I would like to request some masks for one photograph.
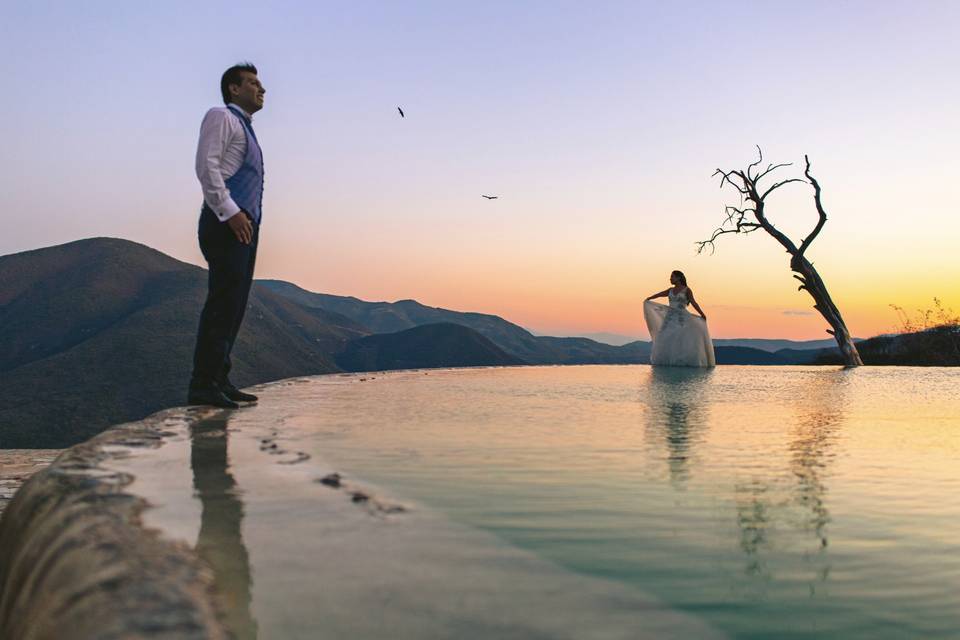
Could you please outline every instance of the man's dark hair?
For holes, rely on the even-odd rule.
[[[254,74],[258,73],[256,68],[251,62],[243,62],[231,67],[224,72],[221,79],[221,93],[225,105],[230,103],[232,97],[229,91],[229,85],[241,85],[243,80],[242,72],[250,72]]]

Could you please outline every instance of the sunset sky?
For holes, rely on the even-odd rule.
[[[694,242],[710,235],[735,197],[710,176],[717,167],[741,168],[753,160],[758,143],[770,161],[797,163],[781,176],[801,176],[804,153],[810,155],[830,219],[810,253],[854,335],[866,337],[896,328],[891,302],[911,309],[931,306],[933,296],[960,310],[960,125],[960,2],[665,3],[661,2],[319,2],[13,2],[0,6],[0,61],[5,92],[0,121],[0,255],[96,236],[117,236],[146,244],[183,260],[203,265],[195,236],[201,193],[193,170],[198,128],[205,109],[219,104],[219,76],[233,62],[254,61],[267,90],[265,107],[253,121],[265,154],[266,190],[257,277],[285,279],[313,291],[377,300],[416,299],[431,306],[495,313],[537,332],[561,335],[604,331],[643,337],[642,298],[667,286],[670,269],[684,269],[716,337],[824,338],[826,325],[795,285],[785,252],[769,236],[723,237],[713,255],[696,255]],[[767,204],[771,219],[799,241],[817,221],[809,186],[789,185]]]

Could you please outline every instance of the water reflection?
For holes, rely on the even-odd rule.
[[[772,529],[771,524],[775,519],[776,493],[765,480],[755,479],[748,482],[737,483],[734,487],[734,500],[736,508],[736,519],[739,532],[739,546],[745,557],[744,573],[748,580],[748,584],[740,587],[749,590],[741,596],[753,600],[758,599],[764,596],[768,585],[773,578],[764,553],[770,544],[769,533]]]
[[[834,448],[838,438],[838,432],[845,418],[848,388],[851,377],[857,374],[854,370],[839,369],[813,372],[795,404],[796,422],[791,431],[790,454],[790,468],[797,483],[794,492],[794,502],[802,511],[800,526],[803,530],[811,531],[819,543],[819,550],[807,558],[816,564],[816,582],[825,582],[829,576],[830,566],[826,552],[828,545],[827,525],[831,520],[826,498],[828,493],[827,480],[830,465],[835,457]],[[816,585],[814,581],[810,585],[811,596],[815,593]]]
[[[714,369],[686,367],[651,367],[648,386],[648,429],[664,441],[667,448],[667,461],[670,479],[675,488],[683,489],[690,476],[690,465],[694,446],[703,436],[703,432],[709,418],[707,394],[707,384]]]
[[[793,419],[784,420],[781,433],[786,437],[780,458],[773,449],[753,462],[746,476],[734,481],[732,495],[739,548],[743,555],[742,574],[747,581],[735,580],[737,588],[748,590],[743,595],[752,600],[765,597],[774,572],[768,557],[779,547],[796,548],[802,561],[813,573],[808,582],[811,597],[830,574],[828,526],[831,520],[828,499],[828,477],[840,429],[845,419],[847,390],[855,371],[831,369],[804,372],[794,387],[779,390],[780,397],[765,395],[765,401],[780,404],[793,413]],[[697,450],[706,435],[710,418],[711,379],[716,370],[675,367],[652,367],[645,382],[648,428],[654,450],[663,451],[670,482],[675,490],[686,490],[691,476],[698,469]]]
[[[761,597],[772,577],[764,554],[773,551],[771,532],[779,526],[788,525],[783,531],[784,536],[795,535],[800,541],[802,558],[813,570],[813,577],[808,583],[810,597],[815,596],[818,585],[827,582],[830,572],[828,525],[831,520],[827,499],[828,492],[827,479],[831,464],[835,457],[834,447],[839,438],[838,432],[845,418],[847,388],[854,371],[838,369],[806,373],[799,384],[790,390],[786,403],[794,411],[794,421],[788,432],[786,470],[774,469],[774,475],[737,483],[734,488],[741,549],[746,556],[745,574],[753,580],[754,597]],[[816,542],[812,550],[803,538],[811,534]],[[783,481],[784,471],[789,475],[789,480]]]
[[[199,556],[213,569],[215,586],[222,603],[227,625],[237,639],[255,639],[257,635],[257,623],[251,612],[251,579],[248,553],[241,534],[243,508],[233,476],[228,470],[227,441],[227,422],[224,416],[199,422],[191,428],[191,463],[196,494],[202,505],[201,525],[196,548]]]

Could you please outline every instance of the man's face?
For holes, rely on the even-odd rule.
[[[239,85],[230,85],[230,89],[232,96],[232,101],[249,113],[254,113],[263,108],[265,91],[256,74],[248,71],[241,71],[242,80]]]

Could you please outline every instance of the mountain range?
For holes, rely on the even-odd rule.
[[[336,355],[336,363],[346,371],[369,371],[444,367],[455,361],[472,365],[497,366],[523,365],[524,361],[506,352],[484,336],[462,325],[448,322],[417,326],[393,333],[375,334],[350,341],[342,351]]]
[[[724,347],[728,346],[745,347],[775,353],[786,350],[801,351],[816,349],[831,349],[836,348],[836,342],[833,338],[817,340],[798,341],[781,339],[742,338],[734,339],[714,339],[713,344],[717,347]],[[856,343],[860,338],[854,338]]]
[[[0,390],[0,448],[62,447],[84,440],[114,423],[137,419],[162,408],[184,403],[199,312],[206,293],[206,272],[142,245],[118,239],[99,238],[0,257]],[[332,355],[350,340],[369,333],[356,322],[328,311],[303,307],[265,289],[255,288],[237,345],[236,379],[242,386],[290,376],[338,371]]]
[[[836,346],[836,342],[832,338],[817,340],[798,341],[782,339],[745,338],[737,338],[733,339],[713,339],[713,345],[718,346],[733,346],[746,347],[774,353],[785,349],[798,350],[821,349],[829,349]],[[606,332],[575,334],[598,342],[616,346],[620,346],[643,339],[638,337]],[[547,333],[534,331],[534,335],[548,335]],[[860,341],[859,337],[853,340]]]
[[[4,391],[0,407],[0,448],[60,448],[86,439],[112,424],[138,419],[155,411],[184,403],[198,319],[206,292],[206,271],[143,245],[122,239],[94,238],[0,257],[0,386]],[[583,339],[538,337],[494,315],[449,312],[410,301],[374,303],[307,292],[284,282],[257,281],[252,289],[247,314],[234,351],[233,381],[241,387],[276,379],[333,372],[399,368],[640,361],[650,350],[645,342],[623,349]]]
[[[0,448],[64,447],[86,439],[112,424],[140,418],[162,408],[184,403],[197,324],[206,291],[206,270],[175,259],[142,244],[115,238],[94,238],[0,257],[0,389],[5,390],[0,406]],[[642,340],[616,346],[581,337],[538,336],[495,315],[430,307],[413,300],[378,302],[311,292],[281,280],[256,280],[234,352],[233,381],[241,387],[281,378],[335,372],[408,368],[553,364],[632,364],[649,362],[650,344]],[[794,364],[829,359],[830,349],[782,350],[773,352],[737,345],[717,345],[716,353],[719,364]]]
[[[601,363],[620,364],[637,363],[649,358],[650,344],[639,341],[618,347],[583,338],[559,338],[535,335],[519,326],[494,315],[472,312],[460,312],[424,305],[414,300],[402,300],[395,302],[367,302],[355,298],[309,292],[289,282],[274,280],[258,280],[257,285],[289,299],[307,308],[330,311],[353,319],[365,326],[372,333],[391,333],[423,325],[441,323],[454,323],[474,330],[487,338],[503,350],[528,364],[582,364]]]

